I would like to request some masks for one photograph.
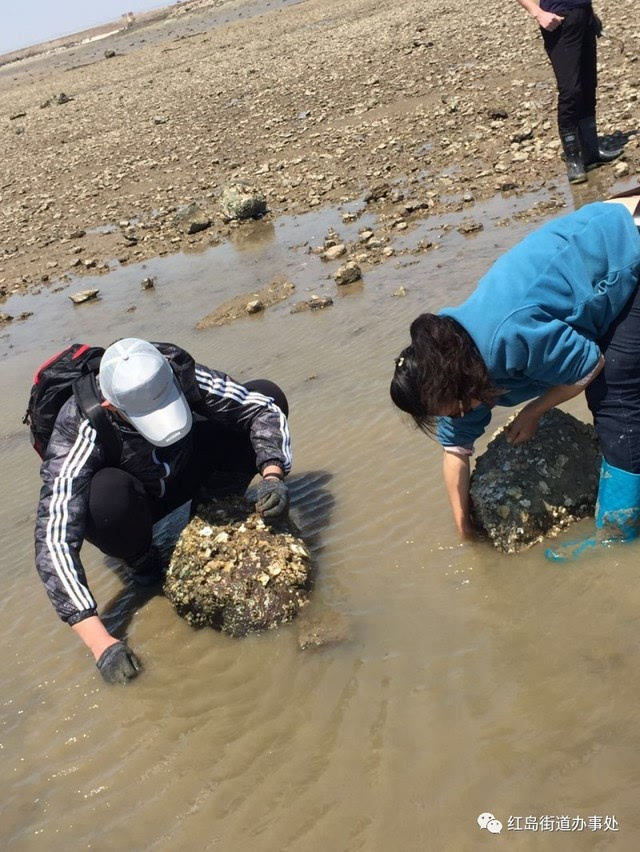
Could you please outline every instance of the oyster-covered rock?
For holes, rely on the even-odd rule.
[[[515,447],[508,443],[503,429],[497,432],[482,455],[478,458],[471,480],[471,500],[473,513],[478,524],[485,530],[495,547],[505,552],[517,552],[540,540],[544,535],[557,533],[574,521],[594,513],[599,474],[600,456],[593,427],[558,409],[553,409],[542,416],[537,434],[530,441]]]
[[[209,626],[234,636],[240,636],[265,629],[293,619],[307,600],[311,561],[310,554],[294,524],[289,519],[269,527],[255,511],[253,504],[240,496],[208,501],[200,506],[197,514],[183,531],[173,552],[164,583],[165,594],[180,615],[194,626]]]
[[[220,198],[220,206],[225,220],[241,220],[262,217],[267,211],[267,204],[265,195],[257,186],[238,181],[225,187]]]

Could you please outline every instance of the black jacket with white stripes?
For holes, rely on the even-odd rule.
[[[108,464],[107,454],[96,431],[78,407],[73,396],[60,409],[41,469],[42,482],[35,530],[36,566],[51,601],[61,619],[74,624],[97,613],[97,605],[89,589],[79,553],[84,537],[91,479],[96,472]],[[171,344],[155,343],[171,365],[192,410],[234,430],[248,434],[255,452],[258,471],[270,463],[277,463],[287,474],[291,467],[290,437],[286,417],[270,398],[248,390],[224,373],[197,364],[187,352]],[[161,450],[162,460],[158,459],[158,449],[128,424],[113,415],[112,421],[122,437],[122,449],[119,467],[137,477],[143,484],[150,497],[161,498],[174,478],[184,470],[192,454],[192,441],[188,437]]]

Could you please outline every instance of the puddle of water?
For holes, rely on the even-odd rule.
[[[102,225],[87,230],[86,234],[93,235],[109,234],[117,232],[119,229],[117,225],[110,223]]]
[[[405,424],[387,399],[394,358],[407,341],[409,323],[419,312],[462,300],[491,262],[532,228],[527,222],[496,228],[495,221],[538,198],[476,204],[471,215],[486,227],[470,240],[457,233],[455,214],[415,227],[411,239],[442,233],[439,250],[371,269],[361,287],[339,292],[327,275],[335,268],[306,253],[304,243],[319,244],[330,226],[351,240],[368,219],[345,225],[335,209],[257,225],[252,236],[197,254],[182,254],[121,268],[95,279],[103,299],[73,308],[64,292],[10,299],[35,315],[0,337],[0,379],[4,393],[0,422],[5,488],[0,504],[4,545],[0,560],[2,748],[7,785],[1,811],[7,849],[107,848],[104,837],[130,849],[373,850],[477,850],[477,814],[490,811],[506,824],[508,815],[615,814],[632,849],[640,837],[635,760],[639,723],[636,655],[640,598],[635,549],[611,550],[576,568],[547,565],[540,547],[511,558],[482,545],[458,545],[440,479],[440,450]],[[280,383],[289,395],[294,446],[293,514],[310,541],[319,574],[311,611],[339,610],[351,621],[351,641],[314,654],[297,651],[295,625],[240,641],[188,627],[161,596],[137,599],[89,546],[82,551],[91,587],[107,617],[124,627],[146,666],[145,675],[125,690],[105,687],[75,637],[56,620],[33,568],[32,527],[38,488],[37,462],[20,422],[33,370],[46,356],[76,338],[104,344],[127,334],[180,342],[200,360],[244,380],[264,375]],[[228,326],[195,332],[195,323],[223,300],[284,274],[297,285],[296,300],[314,292],[336,296],[334,307],[315,313],[290,315],[288,302]],[[539,837],[509,832],[510,849],[538,849]],[[157,278],[156,290],[141,292],[138,282],[149,275]],[[407,288],[406,298],[391,297],[400,284]],[[587,417],[578,402],[570,409]]]

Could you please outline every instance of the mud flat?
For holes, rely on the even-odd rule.
[[[217,243],[245,225],[227,221],[218,203],[225,187],[241,179],[258,185],[267,197],[267,217],[350,203],[352,216],[373,212],[377,217],[373,244],[364,247],[381,263],[394,255],[393,235],[436,212],[467,211],[471,231],[483,224],[473,219],[474,203],[498,193],[518,193],[566,184],[555,127],[555,87],[536,26],[515,3],[489,8],[451,0],[384,5],[368,0],[286,2],[276,7],[254,0],[188,3],[160,20],[86,44],[27,59],[0,68],[0,296],[65,281],[78,273],[99,274],[114,266]],[[574,199],[577,204],[606,194],[614,185],[637,183],[640,169],[637,55],[640,47],[636,0],[604,0],[599,5],[608,37],[600,40],[599,120],[601,132],[626,142],[624,160],[598,171]],[[205,227],[191,234],[177,214],[194,203],[209,209]],[[527,214],[536,220],[564,203],[553,199]]]

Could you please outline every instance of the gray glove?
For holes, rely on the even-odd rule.
[[[142,667],[134,652],[123,642],[119,641],[109,646],[101,655],[96,664],[104,680],[108,683],[126,683],[131,679],[135,678]]]
[[[288,489],[285,483],[276,478],[265,478],[258,484],[257,491],[257,499],[256,506],[257,510],[265,519],[272,520],[282,517],[288,512],[289,504],[289,498]]]

